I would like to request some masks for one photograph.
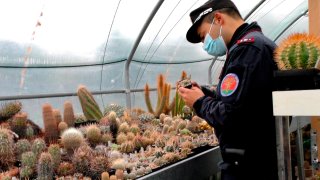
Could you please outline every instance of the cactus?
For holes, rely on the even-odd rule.
[[[65,149],[66,148],[68,150],[73,150],[77,148],[85,141],[82,133],[78,130],[74,128],[69,128],[62,133],[61,137],[61,141]]]
[[[85,116],[88,120],[95,120],[99,121],[103,116],[101,111],[99,107],[91,93],[89,92],[85,86],[81,85],[80,85],[77,91],[77,94],[79,98],[83,112]]]
[[[138,119],[143,122],[148,122],[154,119],[155,118],[154,114],[148,113],[144,113],[140,115],[139,114]]]
[[[67,128],[68,130],[68,124],[65,122],[63,121],[58,124],[58,129],[61,135]]]
[[[169,125],[165,124],[163,127],[162,132],[162,134],[167,134],[169,131]]]
[[[129,130],[129,126],[127,122],[123,122],[125,123],[120,124],[118,131],[119,132],[127,133],[130,129]]]
[[[189,121],[186,126],[186,130],[187,129],[193,133],[199,133],[201,130],[199,124],[194,121]]]
[[[124,107],[117,104],[111,104],[107,106],[106,105],[104,112],[104,116],[108,115],[111,111],[112,111],[116,112],[117,116],[117,117],[121,117],[124,116]]]
[[[21,156],[23,153],[31,150],[31,143],[26,139],[19,139],[15,145],[15,151],[17,155],[18,158],[21,159]]]
[[[122,133],[120,133],[117,135],[116,142],[117,140],[117,144],[121,145],[123,143],[127,141],[127,137],[126,134]]]
[[[26,138],[30,139],[34,137],[35,133],[35,132],[32,126],[28,125],[27,126],[25,132],[25,134]]]
[[[117,169],[115,173],[116,176],[118,180],[120,179],[121,180],[125,179],[124,178],[124,171],[120,169]]]
[[[88,140],[91,145],[95,145],[100,143],[101,137],[102,136],[100,128],[96,125],[91,125],[87,127],[86,134]]]
[[[72,162],[77,172],[83,172],[84,174],[88,174],[90,165],[90,161],[93,157],[93,150],[87,145],[83,145],[76,149],[72,157]]]
[[[132,124],[130,128],[130,132],[134,133],[136,135],[140,133],[140,129],[138,125],[136,124]]]
[[[57,144],[50,144],[49,148],[48,146],[48,151],[50,154],[52,158],[53,166],[53,167],[56,171],[61,161],[61,159],[60,146]]]
[[[73,175],[75,173],[75,169],[73,165],[74,164],[72,164],[68,162],[63,162],[61,163],[60,163],[57,169],[57,174],[60,176],[66,176]]]
[[[54,174],[52,159],[51,155],[49,153],[43,152],[43,154],[42,152],[38,161],[37,170],[38,177],[37,175],[37,179],[39,180],[48,180],[53,179],[53,172]]]
[[[115,175],[111,175],[110,178],[110,180],[117,180],[117,177]]]
[[[181,130],[185,128],[186,128],[187,122],[183,120],[181,120],[178,124],[176,130],[178,133],[179,131],[180,130]]]
[[[108,117],[110,124],[110,130],[114,137],[117,135],[119,126],[119,122],[118,124],[116,113],[113,111],[111,111],[108,116]]]
[[[0,167],[8,167],[14,163],[15,158],[13,150],[14,150],[13,137],[11,133],[8,129],[2,128],[0,126]]]
[[[45,139],[46,143],[57,142],[57,141],[59,137],[58,129],[56,120],[53,115],[53,110],[51,105],[47,103],[43,105],[42,110],[43,114],[43,118],[45,133]]]
[[[145,100],[149,113],[151,113],[155,115],[157,117],[159,117],[160,114],[164,112],[167,113],[170,111],[169,105],[170,93],[171,86],[167,83],[166,84],[165,79],[163,75],[161,73],[158,77],[157,84],[157,96],[158,94],[156,109],[153,109],[150,97],[150,91],[149,86],[150,85],[146,84],[144,90]]]
[[[21,163],[20,176],[21,178],[25,178],[27,179],[31,177],[34,172],[34,168],[36,164],[37,158],[35,154],[33,152],[29,151],[28,152],[24,152],[21,156]]]
[[[128,132],[127,135],[127,140],[129,141],[133,141],[135,137],[135,134],[131,132]]]
[[[126,164],[124,159],[115,159],[117,160],[113,161],[111,168],[116,169],[120,169],[125,170],[125,164]]]
[[[70,101],[65,101],[64,104],[64,112],[63,116],[64,118],[64,122],[66,122],[68,126],[69,127],[73,127],[75,122],[75,117],[72,104]]]
[[[278,64],[279,69],[304,69],[311,68],[315,67],[318,59],[319,61],[320,51],[320,38],[316,36],[310,35],[306,33],[296,33],[289,36],[279,44],[275,51],[275,59]]]
[[[12,102],[4,103],[3,102],[2,107],[0,110],[0,121],[3,120],[7,120],[14,116],[16,114],[21,110],[22,106],[21,102],[17,101]]]
[[[109,173],[107,172],[103,172],[101,175],[101,180],[109,180]]]
[[[35,153],[36,156],[40,155],[44,150],[45,152],[46,146],[46,145],[45,141],[41,138],[36,138],[33,142],[31,148],[32,152]]]
[[[131,141],[127,141],[123,143],[122,143],[120,147],[120,151],[124,153],[130,153],[134,152],[135,148],[135,144]]]
[[[87,121],[86,117],[82,114],[76,114],[75,117],[75,122],[73,123],[77,124],[82,123]]]
[[[90,163],[90,171],[91,177],[93,177],[95,179],[99,178],[103,172],[107,170],[108,168],[108,163],[109,165],[108,158],[104,156],[99,155],[101,156],[97,156],[93,158],[92,159]]]
[[[109,141],[112,142],[113,141],[113,137],[111,133],[105,133],[107,134],[103,134],[101,138],[101,141],[102,143],[107,145]]]
[[[19,113],[15,115],[12,119],[10,124],[11,126],[11,130],[15,132],[17,135],[18,133],[19,138],[25,138],[26,134],[25,136],[25,133],[27,125],[27,113]]]
[[[56,121],[57,125],[58,126],[61,121],[62,123],[62,117],[59,109],[53,109],[53,115]]]

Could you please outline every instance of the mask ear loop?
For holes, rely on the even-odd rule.
[[[214,18],[213,16],[213,20],[210,27],[208,35],[209,34],[210,35],[212,27],[214,23]]]

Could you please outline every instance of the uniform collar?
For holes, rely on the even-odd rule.
[[[246,35],[248,31],[252,31],[254,30],[261,31],[261,29],[259,25],[255,22],[250,23],[252,24],[244,23],[240,26],[237,29],[233,35],[230,42],[227,46],[228,50],[229,49],[237,42],[237,40],[241,39],[244,35]]]

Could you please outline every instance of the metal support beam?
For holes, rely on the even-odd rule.
[[[130,64],[138,46],[145,32],[153,18],[161,6],[164,1],[165,0],[159,0],[146,21],[139,34],[135,42],[127,60],[125,66],[125,85],[126,101],[126,105],[128,109],[131,109],[131,102],[130,85],[130,79],[129,70]]]
[[[250,12],[244,17],[244,21],[246,21],[259,7],[267,0],[262,0],[253,8],[252,8]]]

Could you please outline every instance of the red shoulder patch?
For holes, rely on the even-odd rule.
[[[252,38],[246,38],[238,40],[237,39],[237,44],[246,43],[253,43],[255,41],[254,37],[250,37]]]

